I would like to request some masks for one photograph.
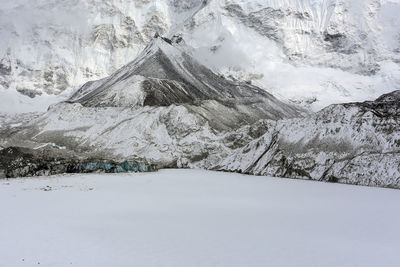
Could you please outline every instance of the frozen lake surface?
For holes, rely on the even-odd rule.
[[[155,173],[110,175],[102,174],[57,176],[53,177],[6,180],[0,180],[0,267],[29,266],[135,267],[145,266],[305,266],[400,266],[400,191],[394,190],[261,177],[192,170],[164,170]]]

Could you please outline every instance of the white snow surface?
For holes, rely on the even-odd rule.
[[[394,190],[289,180],[193,170],[164,170],[155,173],[107,175],[103,174],[63,176],[6,180],[0,180],[0,266],[82,266],[86,267],[119,266],[276,266],[398,266],[400,241],[399,191]]]

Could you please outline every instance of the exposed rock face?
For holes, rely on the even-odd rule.
[[[9,57],[4,57],[6,58],[1,59],[0,64],[0,75],[2,75],[6,76],[11,74],[12,70],[11,65],[11,61]]]
[[[310,117],[303,119],[282,120],[277,122],[269,122],[268,131],[261,137],[252,141],[245,146],[237,150],[218,165],[215,169],[259,175],[264,175],[305,179],[384,187],[400,188],[400,91],[396,91],[369,102],[333,105]]]

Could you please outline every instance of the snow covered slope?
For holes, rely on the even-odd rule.
[[[135,58],[157,32],[170,37],[181,33],[188,44],[193,47],[193,55],[207,66],[219,72],[250,81],[267,90],[318,110],[330,104],[371,99],[400,88],[400,47],[399,42],[400,30],[400,4],[398,0],[288,0],[284,1],[270,0],[254,0],[250,1],[236,0],[159,0],[155,1],[141,0],[75,0],[71,1],[51,0],[4,1],[0,7],[0,111],[45,110],[48,103],[54,103],[67,98],[68,94],[86,82],[106,77]],[[58,99],[52,95],[67,92]],[[33,101],[29,97],[36,97]]]
[[[368,102],[333,105],[305,119],[282,120],[277,122],[269,122],[268,131],[261,137],[242,147],[218,164],[217,169],[251,174],[286,177],[374,186],[400,188],[400,90]]]

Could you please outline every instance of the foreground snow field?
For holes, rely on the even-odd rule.
[[[107,175],[101,174],[6,180],[0,180],[0,267],[23,266],[171,266],[378,266],[398,266],[400,259],[398,251],[400,247],[400,191],[393,190],[239,175],[235,174],[188,170],[165,170],[154,173]]]

